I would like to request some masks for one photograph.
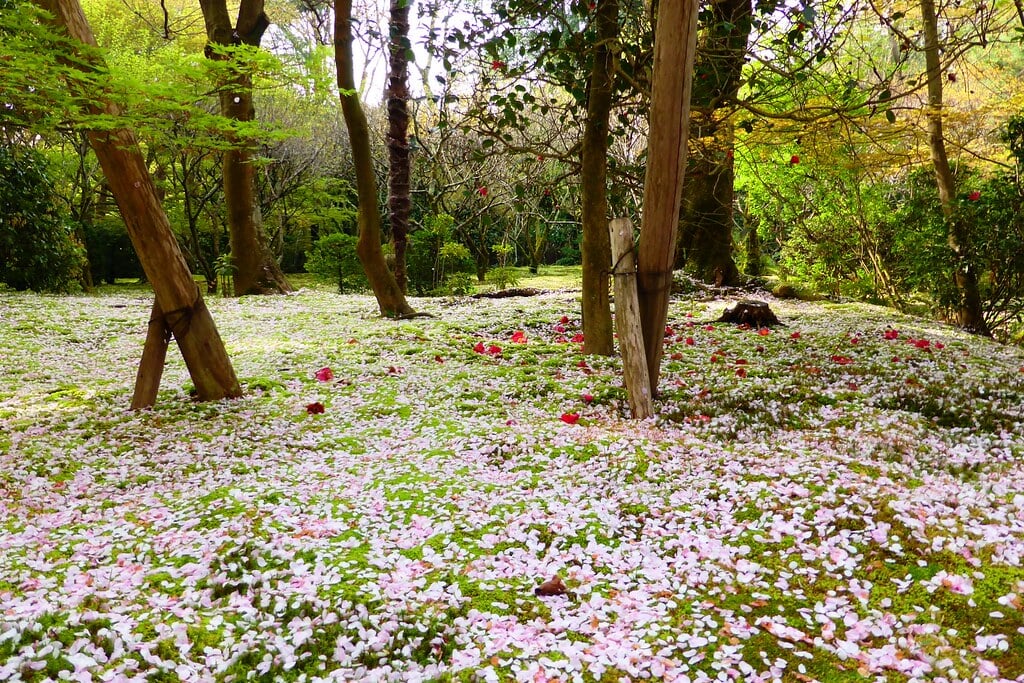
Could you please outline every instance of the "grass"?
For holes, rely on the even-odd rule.
[[[731,302],[676,300],[670,311],[657,418],[631,422],[617,358],[585,358],[570,337],[579,332],[578,269],[548,269],[519,285],[549,290],[531,298],[414,300],[435,318],[381,321],[369,296],[340,296],[305,279],[295,296],[208,300],[247,395],[239,400],[197,405],[188,396],[188,372],[172,352],[156,408],[134,414],[127,410],[151,302],[145,287],[123,283],[82,298],[0,294],[0,680],[75,679],[261,681],[367,680],[988,681],[1024,679],[1024,354],[925,320],[866,305],[771,301],[786,326],[765,334],[710,322]],[[557,573],[569,589],[565,596],[536,597],[532,589]],[[333,369],[329,382],[314,377],[323,366]],[[501,352],[476,353],[478,341]]]

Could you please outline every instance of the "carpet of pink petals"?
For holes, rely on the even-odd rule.
[[[730,301],[672,304],[656,419],[630,421],[619,359],[581,355],[578,291],[493,300],[416,300],[433,318],[378,320],[372,298],[304,290],[293,296],[209,301],[246,393],[241,400],[197,404],[188,397],[188,375],[172,344],[157,407],[133,414],[128,407],[151,303],[140,295],[62,298],[0,293],[0,681],[728,681],[1023,681],[1024,672],[1024,353],[933,323],[866,306],[771,301],[786,327],[756,331],[713,322]],[[533,589],[558,574],[566,593],[537,597]]]

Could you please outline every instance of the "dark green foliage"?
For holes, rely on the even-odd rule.
[[[46,164],[41,154],[32,149],[7,146],[0,148],[0,281],[17,290],[68,292],[77,289],[84,262],[84,254],[60,210]]]
[[[84,226],[84,232],[89,265],[93,280],[97,284],[102,282],[113,283],[119,278],[141,279],[145,276],[123,222],[116,215]]]
[[[337,283],[339,292],[367,289],[368,282],[356,252],[357,237],[339,232],[333,232],[319,238],[306,256],[306,271],[324,280]]]

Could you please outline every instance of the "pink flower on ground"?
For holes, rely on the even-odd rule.
[[[315,372],[315,376],[318,381],[323,382],[328,382],[334,378],[334,373],[330,367],[323,367]]]

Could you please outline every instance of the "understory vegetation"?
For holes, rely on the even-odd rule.
[[[1024,353],[943,325],[863,304],[769,300],[785,326],[760,330],[713,322],[731,301],[674,300],[670,310],[657,418],[630,422],[619,359],[581,355],[578,290],[558,289],[531,298],[445,299],[418,302],[436,317],[397,322],[378,318],[371,298],[323,288],[282,297],[209,300],[246,393],[243,399],[210,403],[190,400],[188,374],[173,348],[155,409],[127,410],[152,300],[142,288],[105,288],[100,296],[62,297],[0,292],[0,680],[277,681],[351,680],[996,681],[1024,678]],[[565,594],[538,597],[533,590],[555,574],[565,583]]]

